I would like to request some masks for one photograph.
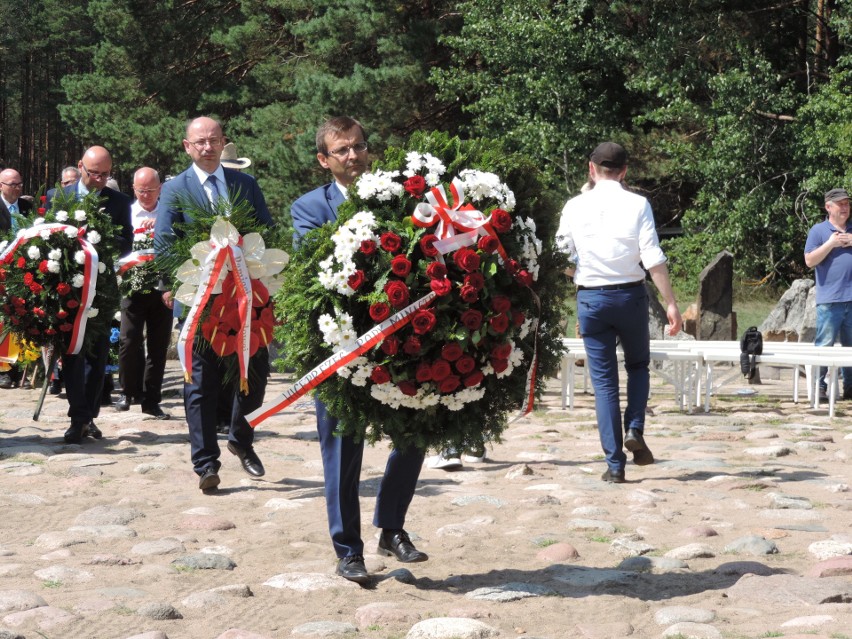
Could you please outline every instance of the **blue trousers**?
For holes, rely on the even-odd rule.
[[[852,346],[852,302],[836,302],[817,305],[815,346],[833,346],[838,340],[842,346]],[[852,395],[852,367],[841,368],[843,381],[843,396]],[[825,379],[827,368],[821,366],[819,377],[819,387],[826,390],[827,386]]]
[[[626,456],[622,449],[624,432],[628,429],[644,430],[645,414],[650,387],[649,372],[650,348],[648,322],[649,308],[647,288],[643,285],[623,290],[582,290],[577,292],[577,313],[586,352],[587,365],[595,393],[595,405],[600,440],[610,470],[621,471],[625,468]],[[617,343],[621,343],[627,377],[627,402],[622,422],[619,398],[619,374],[616,348]]]
[[[334,435],[339,420],[330,415],[322,402],[316,399],[317,425],[324,471],[325,495],[330,536],[338,558],[355,555],[363,555],[364,544],[360,534],[359,484],[364,445],[363,441],[358,443],[350,436],[340,437]],[[412,448],[402,452],[394,448],[389,456],[377,495],[373,523],[376,527],[386,529],[404,529],[406,513],[413,497],[425,455],[423,451]]]

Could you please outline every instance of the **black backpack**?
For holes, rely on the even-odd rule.
[[[761,332],[754,326],[747,329],[742,336],[740,341],[741,353],[740,361],[742,374],[749,380],[753,379],[757,370],[756,355],[762,354],[763,346],[763,340]]]

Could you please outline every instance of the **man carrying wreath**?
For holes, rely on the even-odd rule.
[[[364,443],[349,436],[335,437],[338,419],[329,414],[321,401],[315,399],[318,431],[324,471],[325,493],[329,530],[338,560],[336,573],[348,580],[361,584],[370,582],[363,555],[364,544],[360,532],[359,484]],[[345,201],[347,190],[366,169],[368,152],[365,131],[358,121],[350,117],[342,116],[332,118],[321,125],[316,135],[317,160],[323,168],[331,171],[334,181],[304,195],[293,203],[291,210],[296,239],[300,238],[309,231],[336,220],[338,206]],[[394,555],[400,562],[423,562],[429,557],[415,547],[404,529],[405,517],[413,496],[425,455],[424,451],[412,448],[403,451],[395,448],[390,454],[378,492],[373,524],[382,530],[378,546],[379,554]]]

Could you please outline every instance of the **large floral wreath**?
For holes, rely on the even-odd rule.
[[[416,446],[422,449],[449,444],[472,447],[499,438],[510,411],[518,410],[527,398],[543,389],[541,374],[553,371],[560,354],[559,322],[565,290],[563,258],[551,248],[556,208],[544,203],[535,168],[519,157],[509,157],[488,145],[435,135],[414,137],[409,151],[389,149],[382,164],[360,177],[349,190],[349,199],[338,208],[338,221],[307,234],[291,264],[281,296],[284,315],[281,334],[286,350],[286,364],[302,375],[337,353],[344,365],[317,387],[316,394],[340,420],[340,431],[374,441],[385,433],[398,447]],[[379,336],[371,349],[358,348],[370,332]],[[522,197],[517,197],[508,184],[518,184]],[[509,175],[504,183],[498,172]]]
[[[86,352],[93,338],[107,334],[118,306],[119,296],[113,263],[118,251],[118,229],[101,206],[99,196],[93,193],[80,200],[59,191],[49,212],[41,207],[29,226],[22,228],[0,245],[0,311],[5,329],[37,347],[53,349],[56,354]]]

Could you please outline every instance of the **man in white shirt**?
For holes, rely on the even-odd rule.
[[[116,410],[127,411],[132,403],[140,403],[142,412],[161,420],[169,419],[170,415],[160,408],[162,386],[168,346],[170,342],[173,319],[171,307],[164,301],[162,292],[156,289],[152,273],[143,277],[133,277],[133,267],[122,276],[135,283],[133,290],[121,300],[121,316],[119,358],[119,375],[122,393],[115,405]],[[153,249],[153,241],[145,242],[145,237],[152,238],[157,215],[161,184],[157,171],[148,167],[143,167],[134,172],[133,189],[137,199],[131,204],[131,220],[134,233],[134,251],[138,250],[142,243]]]
[[[634,463],[644,465],[654,463],[654,458],[643,437],[649,385],[649,364],[648,293],[644,283],[646,267],[665,301],[670,336],[679,332],[682,322],[668,275],[665,256],[660,248],[651,208],[646,199],[623,188],[622,183],[627,171],[627,154],[623,147],[613,142],[604,142],[590,154],[589,175],[594,188],[568,201],[563,209],[557,236],[558,248],[569,254],[576,267],[572,273],[577,289],[577,313],[594,389],[598,428],[608,467],[601,478],[607,482],[624,483],[626,458],[623,447],[632,452]],[[622,346],[627,377],[627,401],[623,423],[620,410],[618,368],[616,343]]]

